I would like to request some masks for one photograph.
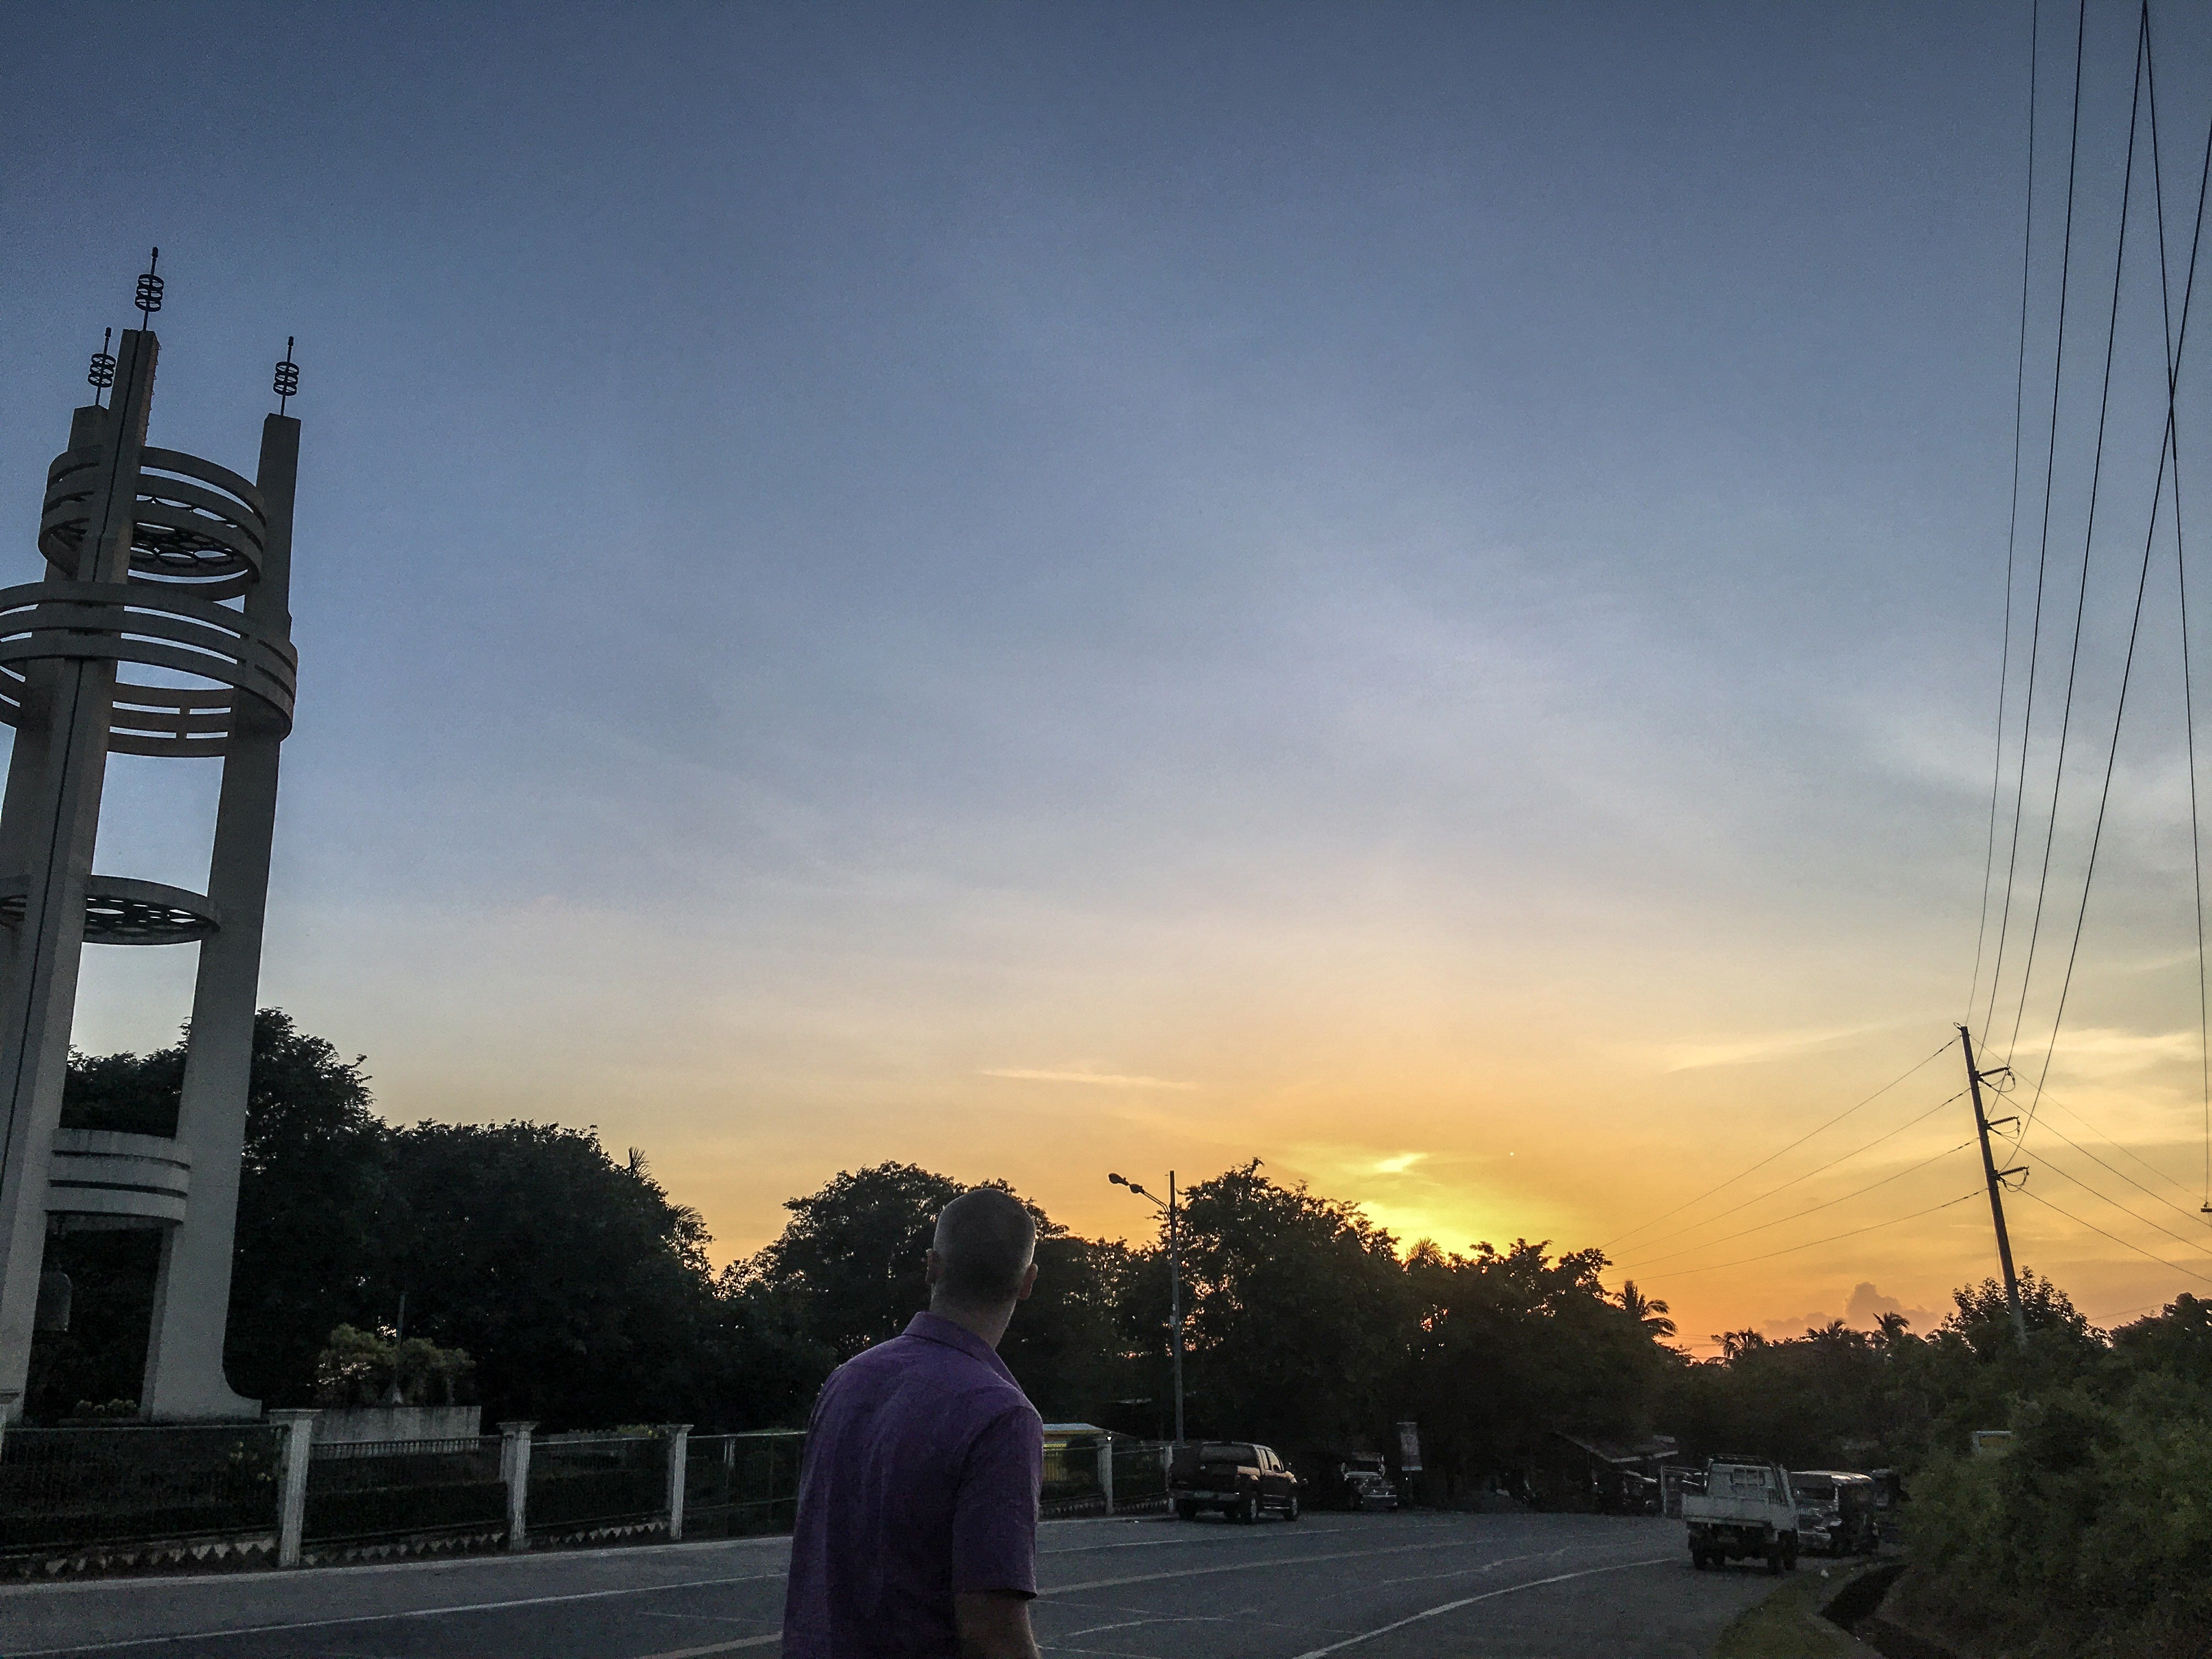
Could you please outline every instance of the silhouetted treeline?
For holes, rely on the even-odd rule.
[[[2015,1344],[1997,1285],[1967,1286],[1942,1327],[1921,1335],[1893,1316],[1871,1333],[1834,1325],[1787,1341],[1729,1333],[1718,1358],[1696,1363],[1674,1346],[1666,1304],[1602,1285],[1603,1255],[1524,1242],[1451,1255],[1425,1241],[1406,1249],[1355,1208],[1264,1177],[1255,1163],[1189,1188],[1182,1219],[1190,1432],[1269,1442],[1297,1456],[1392,1445],[1392,1425],[1418,1421],[1426,1456],[1419,1496],[1452,1504],[1497,1491],[1557,1503],[1589,1496],[1585,1444],[1671,1434],[1686,1458],[1741,1449],[1802,1467],[1905,1469],[1918,1570],[1904,1593],[1935,1622],[2014,1632],[2014,1652],[2102,1641],[2112,1655],[2205,1652],[2212,1517],[2212,1309],[2188,1298],[2108,1336],[2090,1328],[2057,1286],[2027,1273],[2028,1346]],[[391,1334],[404,1293],[407,1336],[468,1354],[489,1420],[532,1417],[550,1429],[673,1419],[721,1430],[801,1424],[820,1381],[838,1361],[896,1332],[926,1298],[921,1265],[933,1218],[960,1183],[897,1163],[844,1173],[798,1199],[772,1244],[714,1274],[698,1214],[670,1200],[638,1152],[611,1158],[592,1133],[537,1124],[391,1126],[375,1115],[363,1070],[274,1010],[258,1016],[228,1355],[233,1384],[274,1406],[313,1402],[317,1359],[338,1327]],[[1163,1436],[1170,1425],[1167,1259],[1157,1237],[1132,1244],[1073,1237],[1033,1204],[1041,1224],[1039,1282],[1002,1351],[1046,1418]],[[82,1233],[54,1240],[51,1258],[76,1280],[75,1328],[35,1345],[29,1411],[43,1421],[137,1394],[154,1261],[151,1233]],[[171,1131],[183,1049],[76,1060],[64,1121],[81,1127]],[[2013,1428],[2008,1456],[1969,1460],[1971,1430]]]

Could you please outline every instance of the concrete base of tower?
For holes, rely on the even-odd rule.
[[[222,1346],[227,1323],[228,1276],[210,1285],[206,1275],[178,1273],[179,1245],[191,1246],[185,1227],[164,1234],[154,1300],[155,1310],[140,1398],[141,1417],[156,1423],[223,1422],[260,1419],[262,1402],[238,1395],[228,1383],[222,1364]]]

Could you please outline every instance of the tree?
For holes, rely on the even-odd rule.
[[[455,1404],[471,1380],[474,1363],[463,1349],[440,1347],[419,1337],[402,1338],[342,1324],[334,1329],[317,1361],[316,1384],[318,1404],[325,1407],[375,1406],[397,1395],[397,1402],[410,1406]]]
[[[938,1213],[965,1188],[960,1182],[910,1164],[889,1163],[835,1176],[815,1193],[786,1201],[792,1218],[779,1237],[723,1278],[726,1294],[761,1294],[787,1309],[807,1337],[840,1361],[898,1334],[928,1300],[925,1263]],[[1073,1237],[1031,1202],[1024,1201],[1038,1224],[1036,1290],[1017,1314],[999,1351],[1003,1360],[1048,1419],[1090,1419],[1127,1387],[1128,1363],[1116,1336],[1120,1306],[1136,1259],[1125,1246]]]
[[[1391,1417],[1393,1389],[1404,1364],[1410,1307],[1394,1240],[1358,1209],[1261,1176],[1257,1160],[1188,1189],[1181,1218],[1182,1267],[1189,1299],[1187,1366],[1194,1433],[1261,1439],[1279,1446],[1320,1452],[1379,1433]]]
[[[346,1062],[327,1040],[299,1031],[289,1014],[271,1007],[256,1014],[225,1364],[234,1388],[272,1405],[310,1405],[317,1355],[332,1328],[343,1322],[374,1327],[397,1311],[385,1264],[394,1215],[389,1184],[389,1131],[374,1113],[363,1055]],[[182,1046],[147,1060],[174,1060],[181,1080]]]
[[[591,1133],[543,1124],[457,1125],[426,1121],[392,1134],[389,1180],[403,1224],[393,1230],[389,1281],[409,1296],[409,1326],[442,1345],[463,1347],[476,1358],[480,1389],[501,1415],[534,1418],[551,1429],[699,1417],[716,1390],[711,1344],[702,1340],[721,1314],[704,1253],[708,1238],[696,1212],[670,1201],[636,1151],[617,1163]]]
[[[928,1300],[924,1264],[937,1214],[965,1188],[959,1182],[908,1164],[886,1163],[854,1172],[840,1172],[813,1194],[786,1200],[791,1217],[781,1235],[748,1262],[743,1276],[790,1297],[806,1330],[842,1360],[896,1334]]]
[[[1558,1435],[1623,1440],[1647,1431],[1662,1377],[1683,1363],[1640,1316],[1608,1297],[1599,1279],[1606,1258],[1594,1249],[1550,1255],[1548,1242],[1521,1239],[1502,1251],[1486,1241],[1468,1256],[1445,1254],[1427,1241],[1416,1248],[1407,1265],[1420,1310],[1410,1374],[1427,1452],[1454,1489],[1497,1480],[1516,1488],[1553,1454]]]
[[[334,1324],[375,1322],[384,1127],[373,1113],[362,1060],[345,1063],[328,1042],[298,1031],[282,1010],[261,1009],[255,1019],[226,1360],[230,1382],[244,1394],[276,1404],[305,1403],[311,1395],[314,1356]],[[76,1288],[70,1334],[43,1336],[35,1346],[28,1410],[43,1420],[68,1413],[77,1398],[136,1398],[141,1384],[160,1238],[150,1231],[62,1234],[49,1250],[49,1266],[70,1274]],[[190,1028],[175,1045],[144,1054],[72,1055],[61,1120],[66,1127],[173,1136]]]
[[[1670,1338],[1677,1334],[1677,1326],[1669,1316],[1671,1311],[1668,1302],[1646,1297],[1632,1280],[1624,1280],[1618,1304],[1656,1340]]]

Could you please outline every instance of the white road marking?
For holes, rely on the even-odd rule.
[[[1297,1656],[1297,1659],[1320,1659],[1419,1622],[1440,1616],[1477,1603],[1528,1589],[1613,1571],[1674,1562],[1678,1557],[1672,1555],[1589,1569],[1528,1582],[1439,1605],[1376,1628]]]
[[[781,1578],[787,1575],[780,1571],[546,1595],[316,1620],[280,1622],[106,1641],[60,1648],[19,1650],[9,1659],[50,1659],[61,1656],[256,1634],[443,1617],[448,1615],[598,1600]],[[649,1656],[647,1659],[665,1659],[665,1656]]]
[[[1225,1533],[1218,1536],[1182,1536],[1117,1543],[1075,1546],[1065,1548],[1039,1551],[1041,1557],[1095,1553],[1110,1550],[1182,1547],[1202,1544],[1223,1545],[1256,1541],[1243,1533]],[[1301,1537],[1328,1537],[1360,1530],[1350,1528],[1301,1528]]]
[[[1343,1551],[1309,1555],[1267,1558],[1210,1566],[1104,1578],[1040,1588],[1039,1599],[1098,1589],[1308,1564],[1464,1547],[1465,1540],[1453,1540],[1361,1551]]]
[[[714,1644],[683,1649],[650,1656],[641,1656],[640,1659],[702,1659],[706,1656],[763,1646],[781,1641],[780,1632],[738,1639]]]

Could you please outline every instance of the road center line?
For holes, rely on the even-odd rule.
[[[1480,1602],[1525,1590],[1601,1574],[1673,1562],[1679,1558],[1672,1555],[1583,1570],[1531,1581],[1448,1602],[1330,1644],[1297,1655],[1296,1659],[1319,1659],[1407,1626]]]
[[[649,1656],[641,1656],[639,1659],[703,1659],[707,1656],[767,1645],[782,1639],[779,1632],[737,1639],[718,1644],[678,1650]]]

